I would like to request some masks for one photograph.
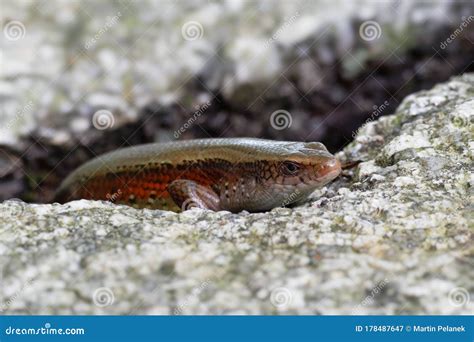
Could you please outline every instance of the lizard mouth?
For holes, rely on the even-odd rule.
[[[320,181],[325,183],[330,181],[336,178],[341,172],[341,165],[339,161],[335,158],[331,158],[331,159],[324,163],[319,169],[317,173],[318,179]]]

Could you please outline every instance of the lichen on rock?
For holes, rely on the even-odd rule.
[[[473,160],[474,74],[465,74],[435,88],[410,95],[394,114],[366,124],[353,142],[338,155],[343,160],[364,160],[358,167],[325,188],[317,191],[308,203],[294,208],[277,208],[269,212],[254,214],[204,211],[195,209],[179,214],[156,210],[139,210],[110,203],[81,200],[62,205],[27,204],[19,201],[7,201],[0,204],[0,305],[3,313],[62,314],[467,314],[473,312],[473,215]]]

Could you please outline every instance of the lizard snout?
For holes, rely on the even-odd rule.
[[[330,158],[321,164],[317,172],[317,175],[319,179],[325,182],[328,182],[332,180],[338,176],[341,172],[341,165],[338,159],[334,158]]]

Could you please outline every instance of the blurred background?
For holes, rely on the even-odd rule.
[[[283,140],[321,141],[334,153],[350,143],[363,122],[392,113],[404,97],[420,89],[426,89],[453,76],[474,70],[474,1],[421,1],[405,0],[383,1],[312,1],[112,0],[96,1],[60,0],[1,0],[0,111],[0,200],[15,198],[35,202],[49,202],[62,179],[77,166],[99,154],[122,147],[143,143],[214,137],[255,137]]]

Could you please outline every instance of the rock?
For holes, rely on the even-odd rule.
[[[312,113],[331,113],[334,108],[317,105],[322,102],[339,103],[352,94],[349,113],[357,117],[356,107],[364,107],[364,102],[378,102],[376,94],[368,100],[356,91],[360,87],[369,94],[382,88],[397,94],[405,87],[410,88],[414,65],[418,82],[442,73],[448,75],[468,68],[472,60],[458,61],[472,54],[471,42],[474,30],[466,13],[472,13],[472,5],[467,2],[437,1],[427,5],[415,0],[375,2],[364,0],[342,6],[337,2],[318,2],[302,0],[258,6],[251,2],[197,0],[193,3],[166,1],[157,6],[152,2],[111,1],[97,6],[93,1],[76,6],[46,1],[15,1],[3,6],[6,28],[11,21],[17,24],[10,34],[5,28],[0,73],[0,97],[2,101],[2,114],[0,118],[0,145],[27,148],[26,138],[33,133],[57,147],[66,143],[71,147],[84,138],[83,128],[89,123],[87,133],[94,135],[93,114],[99,110],[110,110],[116,123],[109,131],[139,120],[143,108],[150,103],[156,102],[171,112],[170,102],[185,109],[175,129],[185,122],[193,111],[190,101],[203,93],[208,95],[221,94],[230,106],[244,112],[251,110],[254,117],[241,130],[231,127],[230,134],[239,135],[247,133],[249,125],[267,127],[268,116],[275,110],[291,104],[291,112],[306,109],[310,100]],[[368,65],[378,65],[363,84],[358,83]],[[380,66],[385,74],[394,69],[397,77],[378,78],[376,71]],[[294,132],[294,136],[309,136],[314,129],[311,125],[301,134]],[[266,137],[286,137],[270,129]],[[79,118],[83,121],[78,127],[70,122]],[[322,122],[318,131],[323,134],[327,126]],[[61,133],[63,139],[56,139],[50,132]],[[396,64],[398,60],[403,60],[408,69]],[[345,88],[348,81],[355,81],[354,87]],[[456,41],[445,42],[455,32]],[[412,61],[413,54],[422,59]]]
[[[474,75],[466,74],[429,90],[412,95],[401,104],[396,113],[365,125],[354,141],[339,155],[341,159],[360,159],[364,161],[359,168],[321,190],[310,202],[292,209],[277,208],[269,212],[253,214],[192,210],[179,214],[155,210],[139,210],[110,203],[82,200],[63,205],[27,204],[17,200],[0,204],[0,287],[0,309],[7,314],[366,314],[468,314],[473,312],[473,220],[472,213],[473,159]]]

